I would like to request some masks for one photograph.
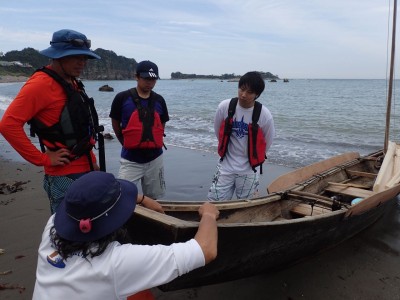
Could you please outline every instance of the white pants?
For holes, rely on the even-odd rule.
[[[157,199],[164,196],[166,188],[164,174],[163,159],[163,155],[161,155],[149,163],[140,163],[132,162],[128,160],[121,158],[120,161],[120,167],[118,177],[132,182],[138,185],[140,180],[142,190],[144,195],[154,199]]]
[[[208,193],[208,200],[218,201],[231,200],[235,191],[237,199],[249,199],[254,198],[259,196],[258,190],[259,182],[259,173],[243,174],[244,175],[236,174],[221,174],[220,170],[220,166],[218,163],[216,171],[213,177],[212,183]]]

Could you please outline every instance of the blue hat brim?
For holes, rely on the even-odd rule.
[[[112,233],[125,224],[132,215],[135,209],[138,191],[136,185],[126,180],[120,179],[116,180],[120,182],[121,192],[121,197],[113,208],[104,215],[92,222],[92,229],[87,233],[82,232],[79,227],[79,222],[70,217],[67,213],[65,200],[62,201],[57,209],[54,220],[54,225],[58,235],[67,240],[77,242],[90,242],[95,241]]]
[[[89,49],[80,48],[70,49],[59,49],[52,47],[48,48],[38,52],[47,57],[54,59],[58,59],[66,56],[79,55],[85,55],[89,57],[87,58],[94,59],[101,59],[101,57]]]

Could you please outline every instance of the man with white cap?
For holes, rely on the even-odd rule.
[[[99,169],[92,149],[97,140],[99,128],[97,115],[93,99],[87,96],[82,83],[77,79],[86,65],[88,59],[101,59],[98,55],[91,50],[91,41],[82,33],[67,28],[54,32],[49,48],[39,52],[52,60],[50,64],[34,73],[23,86],[18,94],[6,110],[0,123],[0,132],[16,151],[25,159],[35,165],[45,167],[44,187],[49,197],[51,212],[54,213],[62,199],[67,188],[77,178],[90,171]],[[38,135],[41,146],[42,152],[31,142],[24,130],[24,123],[31,123],[31,133]]]
[[[120,240],[127,234],[124,225],[132,215],[136,205],[137,193],[136,185],[123,179],[117,179],[110,173],[95,171],[82,176],[71,185],[55,215],[51,216],[45,228],[40,246],[33,299],[82,299],[126,299],[132,295],[146,289],[167,283],[179,276],[203,266],[213,260],[217,254],[217,220],[219,212],[215,205],[206,201],[199,209],[200,220],[198,230],[194,238],[184,243],[175,243],[171,245],[136,245],[128,243],[121,244]]]

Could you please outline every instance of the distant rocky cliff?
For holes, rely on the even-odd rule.
[[[101,57],[101,59],[89,59],[86,67],[80,77],[89,80],[130,80],[134,79],[135,72],[137,63],[135,59],[117,55],[114,51],[99,48],[93,51]],[[11,76],[24,76],[29,77],[37,69],[48,64],[50,60],[39,53],[39,51],[32,48],[26,48],[21,51],[16,50],[8,52],[3,55],[0,51],[0,77]],[[171,79],[204,79],[237,80],[241,75],[233,74],[211,75],[183,74],[180,72],[171,72]],[[264,79],[279,79],[278,75],[275,75],[269,72],[260,72]]]
[[[135,59],[131,58],[127,58],[123,56],[119,56],[112,51],[99,48],[93,51],[103,59],[90,59],[81,77],[81,78],[91,80],[125,80],[134,79],[134,76],[137,63]],[[32,48],[26,48],[21,51],[11,51],[0,57],[0,76],[8,75],[17,76],[30,76],[36,69],[48,64],[49,63],[49,59],[42,55],[36,50]]]
[[[94,59],[90,60],[81,77],[86,79],[93,80],[123,80],[134,79],[135,72],[137,63],[135,59],[131,58],[127,58],[123,56],[118,56],[115,52],[99,48],[94,51],[97,54],[102,58],[100,60]]]

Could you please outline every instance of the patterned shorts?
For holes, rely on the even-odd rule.
[[[259,196],[258,190],[259,182],[259,174],[257,173],[239,175],[241,174],[221,174],[220,169],[220,164],[218,164],[216,171],[213,177],[211,186],[208,193],[208,200],[217,201],[231,200],[235,191],[237,199],[249,199],[254,198]]]
[[[79,173],[77,174],[73,174],[65,176],[58,176],[46,175],[44,176],[43,185],[45,191],[47,192],[50,203],[51,214],[54,214],[59,205],[63,199],[65,194],[69,187],[74,181],[86,173]]]

